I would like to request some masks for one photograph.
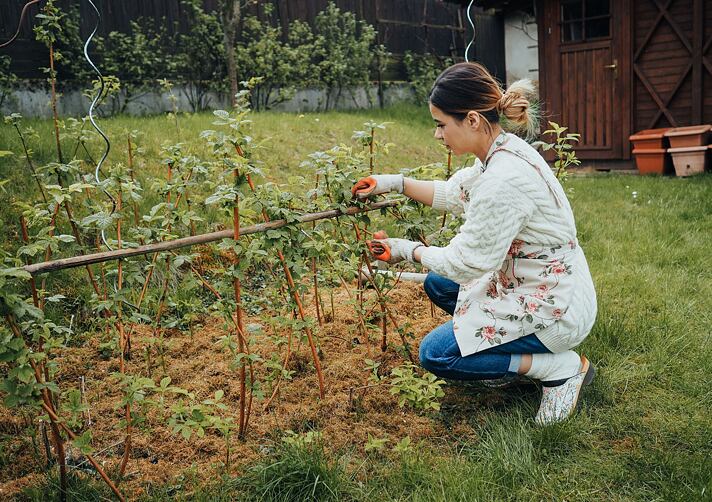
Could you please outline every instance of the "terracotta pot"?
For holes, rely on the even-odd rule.
[[[706,170],[710,170],[710,158],[712,155],[712,145],[700,146],[677,148],[670,148],[668,150],[672,156],[676,175],[682,177],[689,176],[702,173]]]
[[[654,174],[662,175],[665,174],[671,174],[674,172],[671,160],[666,149],[660,148],[655,149],[635,149],[632,153],[634,154],[638,171],[641,175]]]
[[[650,129],[642,130],[630,136],[629,139],[633,144],[634,149],[657,149],[666,148],[668,142],[665,133],[671,129],[669,128],[660,128],[658,129]]]
[[[708,145],[710,134],[712,130],[712,125],[708,124],[703,125],[674,128],[666,132],[665,135],[670,141],[670,148],[681,148]]]

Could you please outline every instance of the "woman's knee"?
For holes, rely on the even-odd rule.
[[[436,356],[433,350],[433,344],[429,341],[429,337],[427,337],[420,343],[419,353],[419,357],[420,365],[427,370],[430,371],[434,364]]]
[[[421,366],[425,369],[431,372],[436,373],[441,370],[445,370],[453,363],[456,358],[452,352],[450,337],[455,338],[446,330],[451,329],[448,325],[452,322],[450,321],[445,325],[441,326],[433,331],[422,340],[419,349],[419,358]]]

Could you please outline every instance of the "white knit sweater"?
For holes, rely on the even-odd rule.
[[[506,134],[505,151],[499,151],[490,158],[484,171],[479,160],[472,166],[458,171],[447,181],[434,181],[433,208],[461,215],[464,221],[458,233],[446,247],[426,247],[421,254],[421,263],[429,269],[462,285],[478,280],[483,280],[502,267],[514,240],[546,246],[553,246],[576,241],[576,229],[572,210],[562,187],[542,157],[527,142],[512,134]],[[581,262],[567,280],[572,281],[570,301],[563,319],[536,333],[542,342],[553,352],[566,350],[580,343],[590,330],[596,315],[596,298],[592,280],[582,251]]]

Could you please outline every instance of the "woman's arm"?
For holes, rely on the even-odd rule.
[[[410,198],[425,205],[432,206],[434,191],[434,185],[433,181],[422,181],[410,178],[404,178],[403,188],[404,187],[403,193]]]

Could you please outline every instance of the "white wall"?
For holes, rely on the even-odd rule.
[[[49,91],[27,85],[15,91],[8,97],[0,108],[0,116],[16,112],[26,117],[51,117],[50,98]],[[292,98],[273,107],[274,110],[292,112],[311,112],[321,110],[326,100],[326,91],[319,89],[299,89]],[[334,106],[337,110],[378,107],[378,90],[376,85],[367,88],[345,89]],[[126,112],[131,115],[159,114],[172,110],[172,105],[166,93],[158,92],[149,92],[128,105]],[[79,90],[62,93],[58,100],[58,113],[62,116],[83,116],[87,114],[90,102]],[[409,85],[400,83],[384,84],[384,105],[388,106],[401,101],[412,100],[413,94]],[[178,100],[177,106],[179,111],[191,111],[189,103],[180,86],[176,85],[173,90]],[[219,96],[211,93],[210,109],[221,108],[226,109],[229,105],[226,96]],[[105,106],[110,109],[110,105]]]
[[[534,17],[522,12],[512,12],[506,14],[504,19],[505,31],[505,49],[507,86],[518,79],[531,78],[538,87],[539,76],[538,69],[538,60],[537,27]]]

